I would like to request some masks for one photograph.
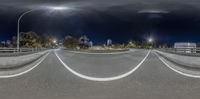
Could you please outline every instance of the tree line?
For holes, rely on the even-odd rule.
[[[56,46],[58,44],[55,44],[54,40],[55,38],[51,35],[47,33],[46,33],[42,35],[38,35],[37,33],[31,31],[29,32],[21,32],[20,35],[20,47],[23,48],[52,48]],[[93,46],[93,41],[92,43],[86,35],[81,36],[78,38],[68,35],[66,36],[65,36],[61,43],[63,44],[59,46],[61,46],[72,49],[87,49]],[[130,40],[129,42],[120,44],[111,44],[107,45],[105,44],[100,45],[101,47],[106,48],[111,48],[115,49],[122,48],[120,49],[129,48],[151,48],[152,44],[150,43],[142,43],[138,41],[136,41]],[[9,40],[8,44],[4,42],[0,42],[7,46],[8,47],[16,47],[17,43],[16,44],[17,40],[16,36],[13,36],[11,40]]]
[[[38,35],[37,33],[30,31],[28,32],[21,32],[19,37],[20,45],[21,48],[52,48],[56,46],[57,44],[57,43],[55,44],[54,40],[56,39],[51,35],[47,33],[46,33],[42,35]],[[69,36],[65,36],[64,40],[60,43],[64,43],[60,46],[63,46],[67,48],[78,49],[86,49],[90,47],[91,45],[87,36],[84,36],[86,35],[79,37],[81,38],[76,38],[72,36],[68,35]],[[10,43],[5,42],[7,41],[1,43],[4,45],[1,46],[0,44],[0,47],[6,47],[15,48],[17,45],[17,37],[15,36],[13,36],[11,40],[6,40]]]
[[[20,42],[20,47],[23,48],[50,48],[54,46],[55,44],[53,42],[54,39],[53,36],[47,33],[44,34],[40,36],[36,33],[31,31],[29,32],[22,32],[21,31],[19,40]],[[14,48],[17,46],[17,38],[18,37],[14,36],[10,39],[12,40],[8,40],[1,43],[1,47],[5,47]]]

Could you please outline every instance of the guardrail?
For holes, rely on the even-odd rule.
[[[36,52],[46,50],[46,48],[20,48],[19,50],[16,48],[0,48],[0,53],[17,53],[30,52]]]
[[[161,48],[163,49],[158,49],[158,50],[171,53],[176,54],[184,55],[191,56],[198,56],[199,58],[200,54],[200,48]]]

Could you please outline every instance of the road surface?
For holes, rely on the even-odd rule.
[[[0,78],[0,99],[199,99],[200,95],[200,79],[198,78],[188,77],[180,74],[174,71],[168,67],[158,58],[154,52],[149,52],[146,50],[141,50],[131,51],[127,53],[104,55],[86,54],[80,53],[75,53],[67,51],[57,50],[56,53],[53,51],[51,51],[44,61],[35,68],[27,73],[16,77],[6,78]],[[100,78],[106,78],[119,76],[125,74],[126,72],[130,72],[129,74],[119,79],[107,81],[96,81],[89,79],[85,79],[79,76],[68,70],[64,64],[65,64],[77,73],[84,75],[87,77]],[[142,60],[146,57],[146,58],[143,62]],[[147,54],[149,54],[147,58]]]

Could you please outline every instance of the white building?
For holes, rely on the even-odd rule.
[[[196,53],[196,47],[197,47],[196,43],[194,43],[186,42],[188,43],[184,42],[176,42],[175,44],[174,42],[174,47],[176,50],[176,52],[180,52],[189,53]]]
[[[109,39],[107,41],[107,46],[112,45],[112,41],[113,40]]]
[[[89,46],[92,47],[93,46],[93,42],[91,41],[89,41]]]

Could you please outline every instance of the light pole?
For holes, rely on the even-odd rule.
[[[18,17],[17,26],[17,49],[19,52],[20,44],[20,22],[23,16],[33,11],[36,11],[34,10],[36,9],[27,11],[20,15],[19,19]]]
[[[23,13],[22,13],[18,19],[17,24],[17,51],[19,51],[20,47],[20,24],[21,20],[23,17],[24,16],[29,13],[40,9],[34,9],[32,10],[27,11]],[[64,7],[47,7],[48,9],[55,10],[64,10],[68,8]]]

